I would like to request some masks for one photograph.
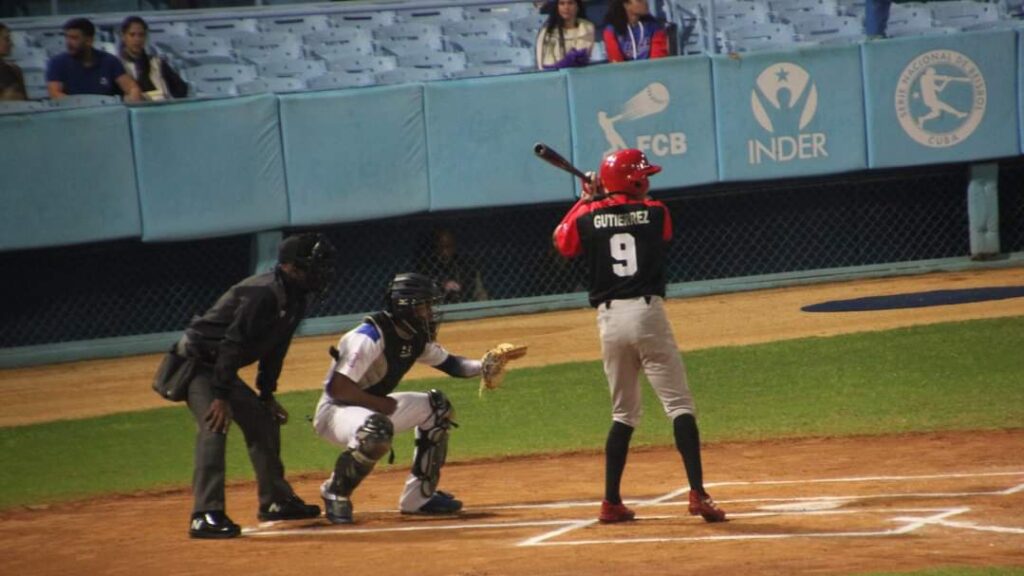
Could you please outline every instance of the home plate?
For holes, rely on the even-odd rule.
[[[847,501],[839,499],[825,499],[821,500],[812,500],[760,506],[758,510],[781,512],[803,512],[827,510],[832,510],[840,507]]]

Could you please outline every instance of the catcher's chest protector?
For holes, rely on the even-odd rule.
[[[364,319],[375,325],[383,337],[385,358],[387,365],[387,371],[384,377],[378,382],[365,390],[369,393],[381,397],[386,396],[396,388],[404,376],[412,367],[425,348],[427,341],[427,335],[417,334],[410,339],[404,339],[398,333],[390,317],[383,312],[378,312]]]

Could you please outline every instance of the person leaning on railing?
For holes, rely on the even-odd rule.
[[[145,20],[137,16],[128,16],[121,24],[121,43],[119,55],[127,73],[135,80],[146,99],[154,101],[186,97],[188,93],[188,86],[166,61],[155,55],[146,53],[149,26]]]
[[[647,0],[612,0],[604,21],[605,25],[603,34],[605,46],[609,61],[616,62],[661,58],[669,55],[667,35],[665,29],[650,13]]]
[[[27,94],[23,72],[19,66],[6,60],[12,49],[12,43],[9,28],[0,22],[0,100],[27,100]]]
[[[592,50],[595,40],[595,26],[585,18],[585,8],[582,0],[551,0],[542,7],[541,12],[548,14],[548,20],[539,32],[536,42],[536,57],[538,69],[548,70],[589,65]]]

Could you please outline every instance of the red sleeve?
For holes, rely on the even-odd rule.
[[[561,222],[556,228],[553,235],[553,240],[555,245],[558,250],[564,257],[569,258],[579,255],[582,251],[578,228],[576,223],[578,218],[589,211],[591,204],[580,199],[564,217]]]
[[[670,212],[664,204],[659,201],[651,199],[647,199],[645,202],[646,206],[660,208],[664,214],[664,219],[662,236],[664,241],[667,242],[671,240],[673,235],[673,226]]]
[[[668,49],[667,35],[663,27],[655,33],[651,42],[650,57],[651,59],[667,57],[669,54]]]
[[[607,26],[604,30],[603,35],[606,53],[610,62],[621,62],[625,60],[617,41],[613,27]]]

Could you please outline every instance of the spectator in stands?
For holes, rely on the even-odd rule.
[[[550,0],[540,11],[548,14],[547,23],[541,28],[536,41],[536,55],[538,69],[547,70],[584,66],[589,63],[595,39],[595,26],[585,18],[585,8],[582,0]]]
[[[124,100],[128,102],[137,102],[143,98],[137,82],[125,71],[123,64],[117,57],[101,50],[93,48],[95,33],[95,25],[86,18],[75,18],[68,21],[63,27],[67,52],[55,56],[47,63],[46,78],[49,95],[53,99],[60,99],[69,95],[82,94],[117,95],[119,89],[124,95]]]
[[[442,289],[445,303],[488,300],[489,296],[483,285],[480,271],[461,254],[457,253],[457,245],[455,236],[451,230],[440,228],[433,233],[433,251],[422,258],[416,270],[433,278]]]
[[[10,32],[6,25],[0,22],[0,100],[27,100],[27,93],[23,73],[19,66],[6,60],[12,49],[12,44]]]
[[[892,0],[866,0],[865,5],[865,15],[864,20],[865,34],[870,38],[882,38],[886,37],[886,31]]]
[[[156,55],[147,54],[146,49],[149,25],[139,16],[129,16],[123,21],[121,27],[121,42],[120,57],[125,69],[136,82],[147,100],[158,101],[173,98],[182,98],[188,95],[188,86],[168,64]]]
[[[668,39],[664,27],[652,17],[646,0],[611,0],[604,22],[605,26],[603,34],[606,51],[610,62],[616,62],[659,58],[668,56]]]

